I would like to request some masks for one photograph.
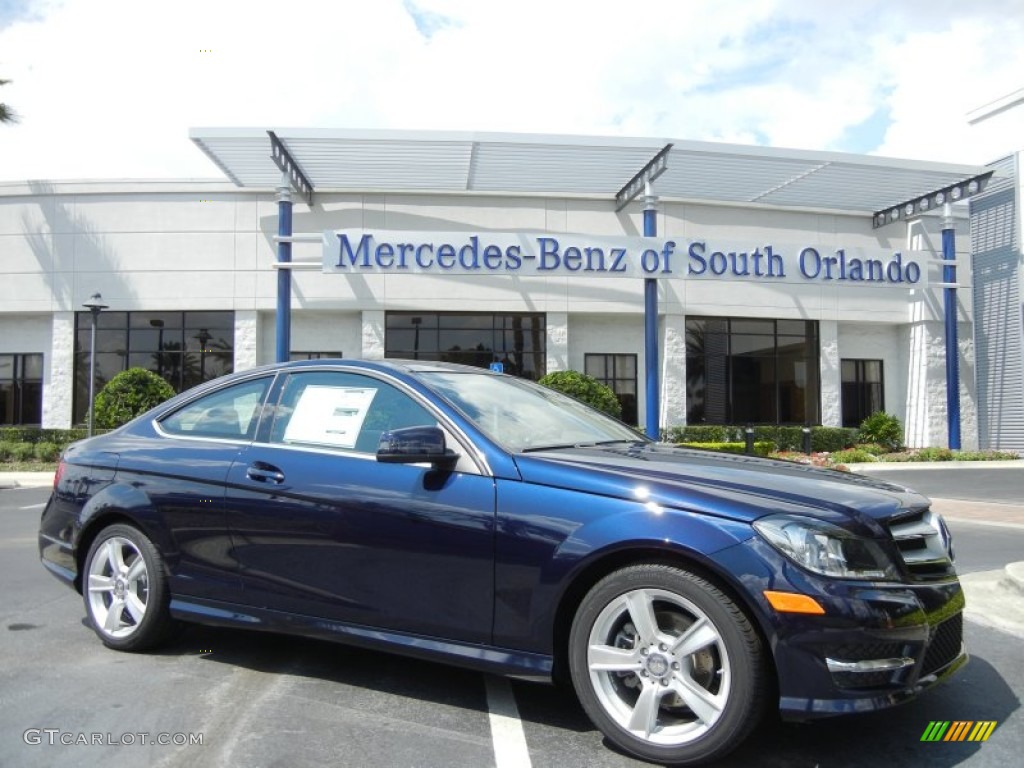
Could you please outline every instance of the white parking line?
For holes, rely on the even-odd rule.
[[[531,768],[529,752],[514,695],[507,679],[485,674],[485,681],[491,733],[497,768]]]
[[[18,508],[21,510],[25,510],[40,509],[46,506],[45,502],[41,503],[25,506]]]

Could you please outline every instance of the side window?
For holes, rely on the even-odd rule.
[[[241,383],[217,391],[192,402],[160,421],[160,428],[173,435],[241,440],[252,440],[256,430],[260,405],[263,401],[272,379],[268,377]]]
[[[390,384],[364,375],[339,372],[307,372],[290,375],[281,393],[271,434],[271,442],[330,447],[364,453],[375,453],[382,431],[404,427],[437,424],[436,419],[413,399]]]

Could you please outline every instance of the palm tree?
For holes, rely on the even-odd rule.
[[[13,123],[18,122],[18,115],[7,105],[0,102],[0,123]],[[11,81],[0,79],[0,86],[6,85]]]

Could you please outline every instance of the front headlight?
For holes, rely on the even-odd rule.
[[[896,569],[877,542],[858,536],[826,522],[794,515],[774,515],[753,522],[754,528],[769,544],[795,563],[815,573],[836,578],[874,580],[893,580],[899,578]]]

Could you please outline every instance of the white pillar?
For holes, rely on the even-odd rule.
[[[72,407],[74,388],[74,312],[66,311],[58,311],[53,314],[51,330],[51,350],[49,355],[44,356],[42,416],[42,428],[69,428],[72,424]]]
[[[547,312],[546,317],[546,373],[568,370],[570,367],[569,363],[568,340],[569,335],[568,326],[568,313],[562,312]]]
[[[362,315],[362,334],[361,357],[369,360],[385,358],[385,312],[381,310],[363,310]]]
[[[259,316],[257,310],[236,310],[234,316],[234,371],[248,370],[261,364],[260,355],[260,329]]]
[[[841,388],[841,375],[840,354],[838,342],[838,321],[822,320],[819,323],[819,338],[820,352],[819,365],[821,422],[823,426],[836,427],[842,426]]]
[[[663,353],[661,376],[661,422],[660,426],[662,431],[669,427],[685,425],[687,416],[686,387],[686,316],[681,314],[665,314],[662,319],[663,327],[663,340],[661,346]]]

